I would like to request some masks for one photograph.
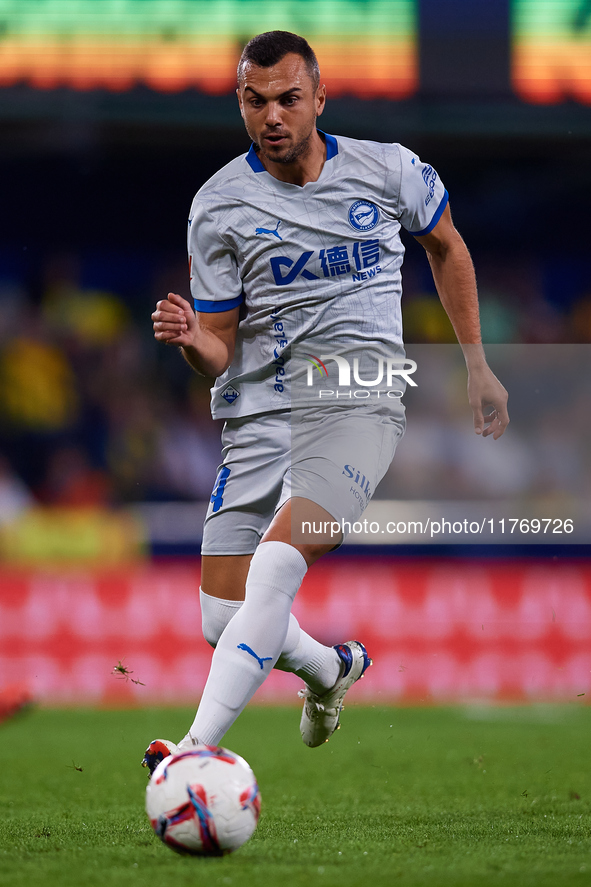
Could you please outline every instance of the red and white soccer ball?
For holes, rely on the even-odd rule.
[[[261,797],[254,774],[245,759],[222,747],[201,745],[190,751],[164,758],[154,771],[146,790],[146,811],[156,835],[175,852],[203,856],[221,856],[235,850],[244,844],[255,831],[260,813]]]

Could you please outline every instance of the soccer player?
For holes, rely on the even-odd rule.
[[[299,404],[289,380],[295,378],[294,353],[299,345],[311,359],[320,354],[394,354],[404,359],[400,309],[403,247],[398,233],[402,225],[425,247],[439,295],[464,351],[468,372],[468,393],[476,433],[498,439],[508,425],[507,394],[486,363],[481,343],[475,274],[467,248],[452,223],[447,194],[435,170],[405,147],[327,135],[316,128],[327,97],[314,53],[303,37],[276,30],[253,38],[244,49],[238,67],[238,102],[252,145],[248,153],[231,161],[200,189],[191,207],[188,236],[193,306],[174,292],[158,304],[152,316],[156,340],[178,347],[195,371],[216,378],[212,396],[213,417],[227,419],[222,433],[223,459],[206,517],[203,536],[201,600],[204,638],[215,648],[208,680],[193,724],[179,744],[154,739],[143,760],[151,772],[162,757],[198,743],[218,744],[273,667],[296,673],[306,683],[300,733],[310,748],[325,742],[337,728],[344,695],[370,664],[365,648],[356,640],[328,648],[303,632],[290,609],[308,567],[343,539],[327,535],[301,536],[294,528],[358,519],[390,463],[405,427],[401,398],[331,404]]]

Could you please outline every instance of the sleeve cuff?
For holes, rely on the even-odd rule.
[[[196,312],[209,313],[218,313],[227,311],[239,306],[244,300],[244,294],[242,293],[237,297],[229,300],[217,301],[194,299],[194,309]]]
[[[448,203],[449,197],[447,190],[446,189],[439,205],[428,226],[421,230],[416,232],[408,232],[416,237],[425,235],[431,232],[440,219]]]

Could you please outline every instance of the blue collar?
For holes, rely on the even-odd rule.
[[[338,154],[338,143],[335,137],[327,134],[322,131],[318,130],[318,132],[324,140],[326,145],[326,161],[330,160]],[[246,156],[246,160],[251,168],[256,173],[265,172],[266,170],[254,148],[254,144],[252,144]]]

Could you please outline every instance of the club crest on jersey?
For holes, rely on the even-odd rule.
[[[379,210],[377,206],[371,202],[366,200],[358,200],[350,206],[348,214],[348,220],[351,227],[358,231],[367,231],[375,228],[379,220]]]

